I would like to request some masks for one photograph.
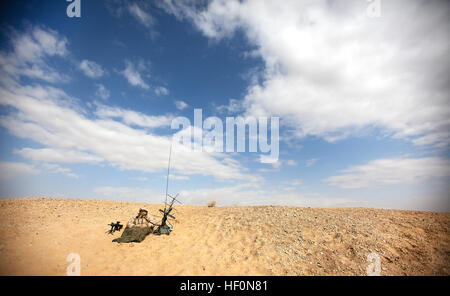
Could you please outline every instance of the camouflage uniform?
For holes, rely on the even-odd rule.
[[[150,218],[147,214],[143,216],[140,216],[140,212],[143,210],[148,213],[148,209],[142,208],[136,217],[132,218],[128,221],[127,226],[123,232],[121,237],[113,240],[113,242],[125,243],[136,242],[140,242],[144,240],[147,235],[153,232],[154,226],[154,220]]]
[[[141,217],[137,216],[135,217],[130,219],[127,224],[127,227],[151,227],[155,222],[154,220],[146,216]]]

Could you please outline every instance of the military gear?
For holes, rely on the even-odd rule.
[[[165,225],[160,225],[162,226],[159,226],[156,232],[159,235],[166,234],[164,235],[169,235],[171,230],[169,226]]]
[[[172,230],[171,224],[168,220],[168,218],[176,219],[175,218],[174,216],[170,214],[172,211],[174,202],[176,201],[180,203],[176,198],[178,194],[174,197],[168,194],[167,196],[173,199],[172,200],[169,205],[166,203],[164,210],[160,209],[159,211],[164,214],[163,215],[161,222],[161,223],[156,231],[157,234],[160,235],[162,234],[169,235]]]
[[[120,233],[120,231],[123,227],[124,226],[120,224],[120,221],[116,221],[118,222],[116,223],[110,222],[112,223],[107,225],[111,226],[111,229],[106,233],[110,234],[112,234],[116,231],[119,231]]]
[[[127,227],[123,232],[121,237],[113,240],[112,242],[125,243],[137,242],[138,243],[142,242],[146,237],[148,235],[154,231],[151,227],[135,227],[129,228]]]
[[[154,221],[151,219],[145,216],[141,217],[140,216],[136,216],[136,217],[130,219],[127,224],[127,227],[148,227],[154,224]]]
[[[135,242],[139,242],[143,241],[148,234],[153,233],[155,223],[152,218],[148,217],[148,210],[145,208],[140,208],[138,215],[132,218],[128,221],[127,226],[123,232],[121,237],[113,240],[113,242],[126,243]],[[143,211],[147,213],[144,215],[139,214]]]
[[[138,215],[135,217],[130,219],[127,224],[127,227],[136,227],[134,226],[143,227],[149,227],[153,225],[155,225],[155,221],[150,217],[148,215],[148,211],[146,208],[141,208],[139,211]],[[140,214],[141,211],[145,211],[147,214],[146,214],[142,216]]]

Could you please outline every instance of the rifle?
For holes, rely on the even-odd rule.
[[[120,231],[123,227],[124,226],[120,224],[120,221],[116,221],[118,222],[116,223],[110,222],[112,223],[107,225],[111,226],[111,228],[107,233],[112,235],[115,231]]]

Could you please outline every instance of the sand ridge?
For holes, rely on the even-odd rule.
[[[128,202],[70,199],[35,198],[0,200],[0,275],[65,275],[67,266],[71,263],[65,261],[69,253],[77,253],[81,257],[81,275],[366,275],[367,256],[374,251],[381,257],[381,275],[450,275],[450,237],[448,232],[450,224],[450,213],[442,213],[356,208],[325,209],[270,206],[246,207],[230,207],[176,206],[174,230],[170,236],[149,236],[142,243],[120,244],[110,242],[121,234],[109,235],[105,233],[109,228],[107,224],[118,220],[125,224],[144,204]],[[160,205],[145,204],[152,214],[157,218]]]

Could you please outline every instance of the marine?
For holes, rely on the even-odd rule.
[[[146,237],[148,235],[154,232],[155,221],[150,217],[149,217],[147,208],[143,208],[139,209],[137,216],[133,217],[129,220],[125,229],[120,238],[114,239],[113,242],[124,243],[138,242],[142,242]]]

